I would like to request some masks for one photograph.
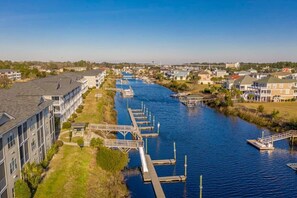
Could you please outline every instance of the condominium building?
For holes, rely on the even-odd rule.
[[[18,83],[12,88],[14,92],[20,95],[27,96],[42,96],[46,99],[53,101],[53,105],[55,117],[60,119],[61,124],[67,120],[75,111],[78,106],[82,103],[82,91],[81,93],[82,88],[80,83],[68,77],[57,75],[59,76],[53,76],[41,79],[31,81],[24,83]]]
[[[297,99],[297,80],[281,79],[277,78],[273,76],[270,76],[256,81],[255,80],[251,88],[251,90],[254,96],[254,100],[256,101],[267,102],[276,102],[280,101],[289,100],[295,98]]]
[[[21,78],[21,73],[11,69],[0,69],[0,76],[6,76],[11,80],[20,80]]]
[[[225,68],[236,68],[236,69],[240,67],[240,63],[238,62],[234,63],[227,63],[225,64]]]
[[[106,75],[106,71],[105,70],[101,70],[97,69],[99,70],[88,70],[84,72],[81,73],[82,76],[87,80],[87,84],[89,88],[94,88],[92,87],[99,88],[104,81]]]
[[[31,162],[40,163],[45,157],[47,151],[56,139],[55,134],[53,106],[52,105],[52,101],[48,100],[41,96],[35,96],[19,95],[11,90],[5,91],[3,89],[0,93],[0,101],[1,99],[0,108],[0,198],[9,197],[13,197],[14,191],[14,185],[15,181],[21,178],[21,170],[26,163]]]

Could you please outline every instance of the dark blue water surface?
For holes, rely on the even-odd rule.
[[[148,138],[148,151],[152,159],[166,159],[173,158],[173,142],[176,141],[177,155],[177,164],[174,166],[156,166],[158,176],[184,175],[184,155],[188,155],[188,174],[187,181],[183,183],[176,183],[162,184],[166,197],[199,197],[199,176],[203,174],[203,197],[297,197],[297,174],[285,164],[292,162],[297,162],[297,154],[296,149],[290,148],[287,140],[276,142],[274,151],[266,152],[261,152],[246,143],[246,139],[254,139],[260,136],[262,129],[252,124],[246,122],[238,118],[225,116],[208,107],[197,107],[193,109],[189,109],[181,104],[177,100],[170,97],[171,91],[161,86],[153,84],[145,84],[139,80],[129,80],[129,85],[131,85],[135,93],[135,97],[131,99],[123,99],[118,93],[116,96],[116,109],[118,113],[118,124],[131,124],[127,109],[127,105],[132,108],[140,108],[142,100],[152,113],[161,124],[159,138]],[[133,176],[128,176],[126,181],[132,197],[154,197],[154,193],[151,183],[144,184],[140,174]],[[138,151],[130,151],[130,159],[129,168],[133,168],[141,166],[140,158]]]

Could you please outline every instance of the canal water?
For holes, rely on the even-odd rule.
[[[131,124],[127,110],[127,106],[134,108],[141,108],[141,101],[145,104],[160,123],[160,134],[158,138],[148,138],[148,151],[152,159],[166,159],[173,158],[173,142],[176,142],[177,154],[177,164],[174,166],[155,166],[158,176],[184,175],[184,155],[188,155],[188,174],[187,181],[183,183],[170,183],[162,184],[166,197],[199,197],[199,176],[203,174],[203,197],[290,197],[297,197],[297,176],[295,172],[286,166],[286,163],[297,162],[297,155],[296,148],[290,148],[287,140],[276,142],[275,144],[276,150],[268,152],[261,152],[246,143],[246,139],[255,139],[260,136],[262,129],[238,118],[226,116],[208,107],[197,107],[193,109],[189,109],[176,100],[170,97],[171,91],[161,86],[154,84],[145,84],[139,80],[129,80],[129,84],[133,88],[135,95],[133,99],[123,99],[118,93],[115,98],[119,124]],[[143,184],[141,174],[132,174],[126,177],[126,181],[132,197],[154,197],[154,193],[151,183]],[[133,151],[129,153],[130,159],[129,168],[134,169],[141,166],[140,158],[138,151]],[[270,134],[267,130],[266,135]]]

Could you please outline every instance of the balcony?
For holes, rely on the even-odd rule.
[[[5,177],[1,179],[0,182],[0,193],[6,186],[6,181]]]

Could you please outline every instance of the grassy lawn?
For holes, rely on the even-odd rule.
[[[75,120],[75,122],[94,123],[102,123],[106,122],[111,124],[116,123],[116,113],[114,109],[114,96],[115,92],[110,91],[106,91],[105,88],[110,87],[115,87],[115,80],[111,78],[107,78],[107,79],[104,83],[100,89],[93,89],[87,96],[84,100],[84,107],[82,111],[82,113],[77,114],[78,116]],[[97,94],[102,94],[102,97],[97,99],[95,96]]]
[[[94,123],[99,123],[99,119],[100,121],[102,118],[102,112],[99,113],[98,110],[97,105],[98,107],[98,101],[101,99],[96,99],[95,96],[97,94],[102,94],[103,90],[101,89],[93,89],[87,96],[84,100],[84,108],[82,112],[83,113],[78,114],[78,117],[74,120],[77,122],[82,122],[87,123],[85,122]]]
[[[54,157],[51,162],[46,176],[39,186],[34,197],[39,198],[45,198],[82,197],[123,197],[128,192],[125,186],[121,184],[122,178],[121,173],[112,173],[102,170],[96,163],[96,150],[91,148],[83,148],[82,150],[78,147],[64,145]]]
[[[59,138],[63,141],[66,142],[70,142],[69,133],[63,133],[65,134],[61,134]],[[79,136],[72,136],[71,141],[72,142],[76,143],[78,139],[82,138]]]
[[[269,114],[274,110],[274,109],[279,111],[280,112],[279,116],[282,118],[289,120],[293,118],[297,118],[297,102],[278,102],[276,103],[243,103],[237,104],[237,105],[246,107],[252,109],[258,109],[256,108],[260,105],[263,105],[264,107],[264,113]]]

